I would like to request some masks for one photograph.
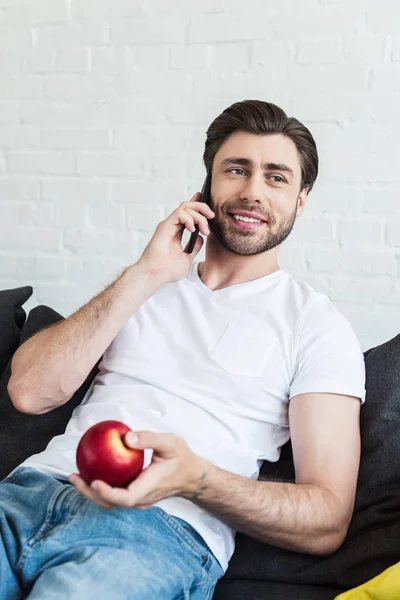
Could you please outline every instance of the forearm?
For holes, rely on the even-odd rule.
[[[202,461],[201,474],[198,479],[197,487],[186,496],[200,506],[217,516],[231,527],[256,539],[285,549],[312,554],[330,554],[340,546],[347,530],[347,524],[343,518],[339,500],[335,494],[327,489],[312,485],[259,481],[248,479],[218,468],[207,461]]]
[[[13,402],[18,409],[26,412],[38,414],[49,411],[65,403],[82,384],[124,324],[149,297],[154,294],[161,285],[155,277],[151,277],[139,265],[135,264],[124,271],[116,281],[100,294],[64,321],[39,333],[28,340],[16,351],[12,363],[12,374],[8,388]]]

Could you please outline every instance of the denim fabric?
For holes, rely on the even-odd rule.
[[[122,508],[104,509],[79,494],[73,486],[29,467],[20,467],[0,484],[0,600],[13,600],[27,597],[31,600],[70,599],[107,599],[114,598],[134,600],[207,600],[212,597],[217,580],[223,575],[223,569],[199,534],[188,524],[157,507],[144,510]]]

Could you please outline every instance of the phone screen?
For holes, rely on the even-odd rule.
[[[201,200],[199,201],[209,204],[210,197],[211,183],[211,172],[209,172],[206,177],[201,191]],[[195,226],[195,231],[191,235],[186,250],[187,253],[191,253],[193,251],[195,243],[199,234],[199,228],[197,224]]]

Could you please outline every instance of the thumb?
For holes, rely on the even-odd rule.
[[[136,432],[130,431],[125,434],[124,441],[129,448],[136,449],[152,449],[166,458],[176,454],[176,439],[173,434],[161,433],[157,433],[149,431],[144,431]]]

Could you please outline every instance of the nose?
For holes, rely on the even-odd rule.
[[[261,204],[263,202],[264,192],[264,182],[263,175],[255,173],[250,176],[244,181],[242,189],[240,195],[241,200],[247,200],[248,202],[252,202]]]

